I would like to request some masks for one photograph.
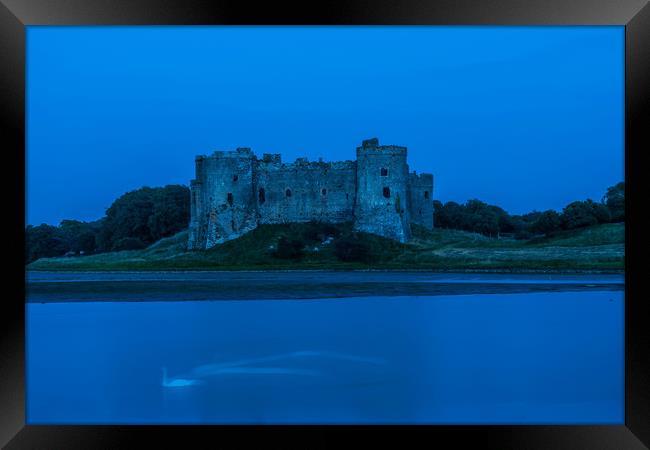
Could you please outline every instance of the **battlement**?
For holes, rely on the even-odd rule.
[[[249,148],[242,147],[232,151],[224,151],[216,150],[208,157],[203,156],[203,158],[219,159],[221,158],[225,159],[226,158],[244,158],[248,159],[253,157],[253,151]]]
[[[379,146],[379,142],[378,138],[370,138],[372,139],[363,140],[362,143],[362,148],[376,148]]]
[[[334,170],[341,169],[350,169],[355,167],[356,162],[351,160],[330,162],[326,162],[319,158],[319,161],[310,161],[306,158],[297,158],[294,163],[285,164],[281,165],[283,169],[306,169],[321,170],[330,169]]]
[[[401,155],[406,156],[407,148],[403,146],[389,145],[379,145],[379,141],[376,137],[371,139],[365,140],[362,141],[362,145],[356,148],[357,155]]]
[[[276,154],[264,153],[261,161],[265,163],[274,163],[278,164],[281,163],[281,154]]]
[[[263,154],[263,158],[258,160],[259,166],[261,168],[266,168],[270,170],[295,171],[308,170],[343,170],[354,169],[356,166],[356,161],[351,161],[353,160],[326,162],[321,158],[317,161],[309,161],[309,159],[305,157],[299,157],[292,163],[281,163],[281,155],[277,154]]]
[[[409,174],[409,180],[411,185],[418,186],[429,186],[433,184],[433,175],[426,173],[418,174],[414,171]]]

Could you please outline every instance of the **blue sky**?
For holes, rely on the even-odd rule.
[[[194,173],[194,155],[249,146],[257,153],[280,152],[286,162],[302,156],[329,160],[352,159],[362,139],[378,137],[381,143],[407,146],[410,169],[434,174],[434,199],[461,202],[474,197],[503,207],[512,213],[561,208],[572,200],[590,198],[599,201],[606,187],[624,179],[624,27],[52,27],[30,26],[27,35],[27,224],[58,223],[63,219],[97,220],[114,199],[125,192],[147,185],[188,184]]]

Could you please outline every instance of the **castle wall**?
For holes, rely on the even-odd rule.
[[[410,215],[411,222],[425,227],[431,230],[433,229],[433,202],[432,198],[433,192],[433,175],[429,174],[422,174],[418,175],[414,172],[409,174]]]
[[[410,215],[408,185],[408,166],[406,162],[406,147],[394,146],[378,146],[378,139],[364,140],[362,146],[357,148],[357,196],[355,214],[355,229],[392,238],[404,242],[410,239]]]
[[[302,159],[290,164],[275,162],[256,161],[255,189],[257,193],[257,207],[259,223],[307,222],[313,220],[328,222],[352,221],[356,189],[356,164],[352,161],[332,163],[310,162]],[[260,196],[260,189],[264,190],[262,203]]]

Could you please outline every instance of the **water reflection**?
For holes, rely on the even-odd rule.
[[[301,301],[147,302],[27,303],[27,418],[29,424],[64,423],[442,423],[506,423],[623,424],[624,365],[623,360],[624,291],[620,290],[436,296],[381,296]]]
[[[222,375],[244,374],[249,375],[297,375],[316,376],[323,375],[320,370],[298,367],[281,367],[257,366],[260,364],[272,362],[284,362],[290,364],[307,364],[316,362],[327,365],[334,365],[326,360],[329,359],[377,365],[382,365],[386,363],[385,359],[327,351],[305,350],[254,358],[240,359],[218,363],[200,365],[195,367],[187,373],[171,377],[167,377],[167,367],[162,368],[163,376],[161,386],[166,387],[184,387],[199,384],[204,378]]]

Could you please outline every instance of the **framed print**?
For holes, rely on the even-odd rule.
[[[642,1],[562,3],[339,2],[316,7],[189,2],[56,2],[3,0],[0,11],[4,143],[7,150],[10,246],[2,344],[2,444],[10,448],[137,447],[143,443],[234,442],[294,438],[300,446],[319,446],[358,434],[384,442],[455,440],[458,444],[495,448],[647,448],[650,442],[647,309],[640,265],[643,249],[643,151],[647,146],[650,7]]]

